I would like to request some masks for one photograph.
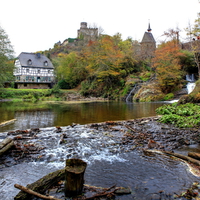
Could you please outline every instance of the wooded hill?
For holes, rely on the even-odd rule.
[[[133,99],[139,101],[143,101],[166,100],[174,97],[175,94],[186,85],[185,78],[185,74],[192,73],[198,75],[198,69],[196,66],[193,52],[186,50],[182,50],[177,40],[173,38],[169,41],[159,45],[155,52],[155,56],[145,58],[138,50],[139,43],[129,38],[126,40],[122,40],[120,33],[113,36],[104,35],[99,37],[96,41],[90,41],[87,43],[83,41],[77,41],[76,44],[67,46],[58,45],[54,45],[54,48],[47,51],[41,52],[51,58],[54,64],[57,78],[57,83],[61,89],[69,89],[78,87],[81,94],[85,96],[90,96],[107,98],[112,99],[124,99],[132,88],[137,84],[142,88],[134,93]]]

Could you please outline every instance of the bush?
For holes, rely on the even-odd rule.
[[[59,85],[57,83],[56,86],[55,84],[53,88],[49,90],[49,95],[53,95],[57,98],[61,97],[63,93],[60,89]]]
[[[178,127],[183,128],[189,128],[194,127],[200,124],[200,106],[198,105],[189,103],[180,105],[178,107],[177,103],[173,103],[175,104],[165,105],[164,105],[156,109],[157,114],[159,114],[163,115],[160,119],[161,122],[166,123],[172,124]]]
[[[163,100],[166,101],[174,98],[174,94],[173,93],[169,93],[167,94],[166,94]]]
[[[59,88],[62,89],[71,89],[70,84],[69,86],[69,82],[68,84],[65,80],[60,80],[58,83]]]

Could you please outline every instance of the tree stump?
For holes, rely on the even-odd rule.
[[[72,197],[81,194],[83,189],[84,180],[84,176],[85,170],[87,166],[87,163],[80,159],[68,159],[67,161],[66,159],[65,176],[65,196],[68,197]]]

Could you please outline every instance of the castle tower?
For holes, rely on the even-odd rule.
[[[87,22],[81,22],[81,26],[82,30],[83,28],[87,28]]]
[[[77,32],[77,38],[82,39],[85,41],[89,41],[91,40],[93,41],[97,39],[98,35],[98,28],[88,28],[87,26],[87,22],[81,22],[80,27],[80,28]]]
[[[150,22],[148,26],[147,32],[145,32],[142,40],[140,44],[141,44],[141,56],[144,58],[153,57],[156,49],[156,42],[151,32],[152,30],[150,26]]]

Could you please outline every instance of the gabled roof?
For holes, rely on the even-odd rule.
[[[18,57],[18,58],[20,62],[21,66],[28,67],[33,67],[46,68],[50,69],[48,68],[54,68],[53,64],[52,63],[46,56],[39,53],[30,53],[22,52]],[[48,64],[46,65],[43,63],[47,62]],[[28,61],[31,61],[31,65],[30,62],[28,65]]]
[[[142,40],[141,43],[156,43],[156,42],[151,32],[145,32]]]

